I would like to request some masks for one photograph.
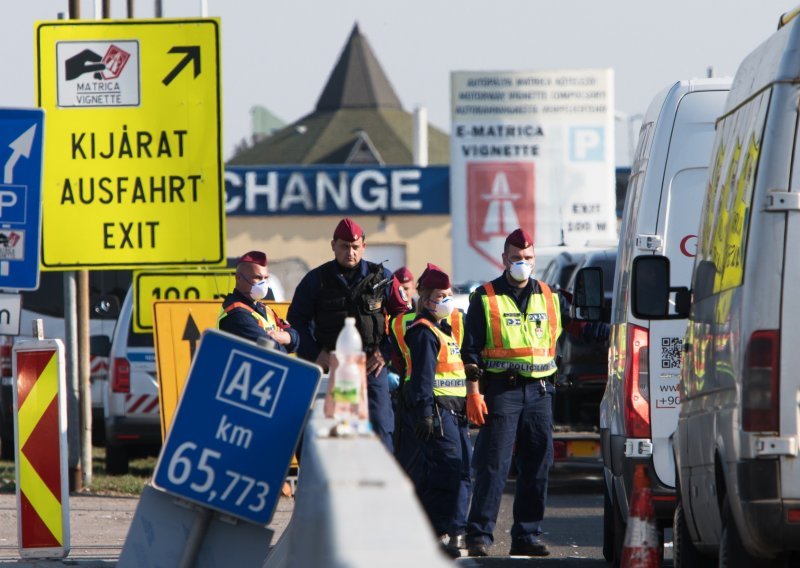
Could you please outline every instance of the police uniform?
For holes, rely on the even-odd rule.
[[[279,318],[271,308],[246,296],[235,289],[231,294],[227,295],[223,302],[217,322],[217,328],[255,342],[261,337],[269,338],[267,331],[278,329],[289,333],[291,340],[289,344],[285,346],[276,343],[275,348],[283,352],[296,352],[299,340],[299,334],[288,324]]]
[[[337,336],[344,324],[345,317],[355,317],[364,350],[368,357],[377,350],[388,360],[387,316],[403,313],[407,308],[398,289],[398,285],[391,272],[383,266],[362,260],[352,269],[346,270],[335,259],[311,270],[301,281],[295,291],[287,316],[289,323],[298,331],[300,338],[298,356],[314,363],[322,350],[334,351]],[[373,430],[389,450],[393,451],[394,416],[391,406],[386,365],[377,373],[367,375],[367,391],[369,415]],[[347,221],[347,230],[361,239],[364,233],[352,220],[344,219],[337,228],[333,238],[341,238],[343,225]],[[347,236],[345,240],[352,242],[357,239]]]
[[[414,435],[414,417],[407,410],[405,401],[401,400],[397,410],[394,442],[395,446],[395,457],[415,484],[422,474],[419,444]],[[417,313],[413,311],[392,318],[390,322],[390,335],[392,343],[392,355],[393,366],[400,375],[400,396],[401,398],[410,377],[411,367],[410,353],[404,337],[407,330],[417,317]],[[456,308],[452,313],[448,321],[453,336],[460,348],[464,335],[464,313]],[[468,504],[468,494],[465,498],[465,511]]]
[[[262,337],[270,339],[268,331],[279,330],[287,332],[290,337],[290,342],[285,346],[275,342],[275,349],[284,352],[294,352],[297,348],[299,340],[299,334],[287,323],[278,317],[270,307],[241,292],[237,287],[224,299],[217,321],[217,328],[246,339],[256,342]],[[241,256],[237,261],[237,280],[241,277],[238,266],[244,263],[251,263],[267,268],[267,255],[260,251],[251,251]],[[263,290],[263,295],[268,292]]]
[[[466,336],[462,348],[462,359],[465,364],[475,364],[484,369],[483,388],[488,415],[477,439],[473,461],[475,480],[467,530],[467,542],[471,555],[482,556],[493,541],[493,533],[516,439],[516,463],[518,471],[513,510],[511,554],[544,555],[549,553],[538,539],[545,508],[549,470],[553,463],[552,416],[553,379],[556,368],[556,341],[561,331],[561,303],[545,284],[530,278],[524,288],[512,288],[504,275],[476,289],[471,298],[467,316]],[[519,248],[532,247],[528,233],[518,230],[511,234],[521,238],[513,244]]]
[[[466,533],[466,516],[471,486],[470,463],[472,450],[465,410],[466,389],[463,363],[460,358],[459,335],[446,319],[437,322],[428,310],[422,309],[408,328],[404,337],[410,359],[410,372],[402,393],[408,418],[417,424],[429,417],[432,422],[432,433],[417,440],[421,462],[422,473],[415,481],[417,493],[437,535],[450,535],[452,545],[454,536]],[[447,285],[431,285],[426,287],[444,289],[450,287],[448,278]],[[460,317],[454,318],[458,324]]]

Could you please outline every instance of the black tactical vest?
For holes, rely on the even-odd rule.
[[[341,280],[335,262],[323,265],[320,270],[321,288],[315,300],[315,335],[322,347],[328,350],[334,350],[337,337],[343,326],[345,317],[355,317],[356,326],[360,333],[365,351],[373,351],[386,336],[384,296],[384,288],[392,279],[385,279],[383,266],[367,261],[368,273],[366,277],[352,288],[348,288]]]

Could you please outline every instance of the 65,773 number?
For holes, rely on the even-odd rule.
[[[201,451],[195,467],[192,458],[196,455],[199,448],[196,443],[188,441],[179,445],[170,460],[167,470],[167,478],[173,485],[180,486],[185,484],[196,471],[201,479],[189,482],[189,489],[203,497],[206,502],[211,503],[216,501],[235,504],[238,508],[247,502],[247,509],[255,514],[262,511],[266,505],[266,498],[270,490],[269,485],[265,482],[231,470],[224,470],[225,479],[221,481],[220,494],[214,487],[217,480],[214,462],[222,457],[221,453],[205,447]]]

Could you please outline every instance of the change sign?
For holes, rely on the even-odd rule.
[[[38,22],[36,26],[37,101],[47,112],[51,133],[46,142],[47,159],[43,179],[42,266],[47,269],[114,268],[160,265],[218,265],[224,263],[224,194],[220,120],[219,20],[213,19],[188,20],[126,20],[107,22],[79,21]]]

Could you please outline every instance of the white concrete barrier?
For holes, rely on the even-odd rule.
[[[294,512],[290,524],[264,563],[264,568],[325,567],[424,567],[452,566],[437,544],[430,524],[415,495],[413,487],[393,457],[384,448],[376,437],[334,438],[320,436],[318,432],[328,432],[334,422],[323,418],[322,403],[318,401],[305,432]]]

